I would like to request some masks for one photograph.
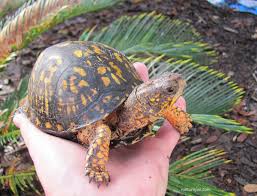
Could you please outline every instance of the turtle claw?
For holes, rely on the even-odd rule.
[[[110,178],[109,173],[105,170],[95,170],[92,168],[87,168],[85,174],[85,175],[89,177],[89,183],[91,183],[93,181],[97,183],[97,186],[98,188],[104,183],[107,187],[109,182],[110,182]]]

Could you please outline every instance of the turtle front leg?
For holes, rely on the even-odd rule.
[[[101,183],[105,183],[107,186],[110,181],[109,173],[106,169],[106,164],[108,160],[109,152],[109,148],[111,136],[111,132],[110,128],[106,125],[105,124],[101,124],[96,127],[95,132],[95,133],[90,144],[86,158],[86,164],[85,173],[89,178],[90,183],[92,180],[95,181],[99,187]]]
[[[169,121],[172,126],[176,129],[182,134],[186,133],[188,132],[191,127],[192,129],[192,123],[191,125],[192,120],[189,114],[186,113],[186,112],[179,108],[175,106],[172,106],[172,107],[168,109],[163,112],[163,117]]]

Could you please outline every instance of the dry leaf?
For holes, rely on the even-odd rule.
[[[244,186],[244,190],[249,193],[253,193],[257,192],[257,184],[248,184]]]

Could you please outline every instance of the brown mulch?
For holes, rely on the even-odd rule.
[[[226,133],[220,130],[201,126],[193,129],[190,133],[191,138],[190,142],[183,143],[177,146],[173,157],[178,157],[200,149],[207,146],[216,146],[223,149],[227,152],[227,158],[232,160],[232,163],[220,167],[212,172],[215,176],[212,182],[219,187],[227,191],[235,192],[239,195],[246,194],[243,190],[243,186],[250,183],[257,184],[257,118],[256,114],[257,102],[257,16],[245,13],[241,13],[214,7],[204,0],[162,0],[147,0],[136,3],[128,2],[115,8],[97,13],[87,14],[68,21],[45,33],[32,43],[29,48],[24,49],[18,56],[15,61],[11,62],[5,72],[0,74],[2,80],[0,80],[0,100],[17,85],[19,79],[30,71],[33,64],[40,51],[49,46],[65,40],[76,40],[80,36],[84,29],[96,25],[103,26],[108,24],[124,14],[132,15],[142,12],[155,10],[172,18],[179,18],[190,22],[198,31],[203,36],[204,40],[214,46],[219,55],[219,62],[211,67],[229,75],[235,81],[247,92],[243,103],[227,115],[255,129],[254,134],[250,135],[231,133]]]

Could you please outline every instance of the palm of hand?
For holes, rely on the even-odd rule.
[[[14,121],[17,126],[20,127],[21,131],[33,161],[39,178],[45,191],[46,195],[135,195],[165,195],[168,177],[169,157],[180,136],[173,127],[166,122],[155,137],[146,139],[142,142],[128,147],[124,147],[117,149],[110,150],[110,158],[107,167],[111,177],[111,182],[108,187],[102,186],[98,189],[95,183],[89,183],[88,178],[84,176],[85,159],[86,151],[83,147],[75,143],[46,134],[42,132],[31,124],[23,115],[20,114],[15,116]],[[147,72],[145,67],[141,64],[137,63],[135,66],[143,79],[147,79]],[[176,105],[185,110],[185,100],[179,99]]]

